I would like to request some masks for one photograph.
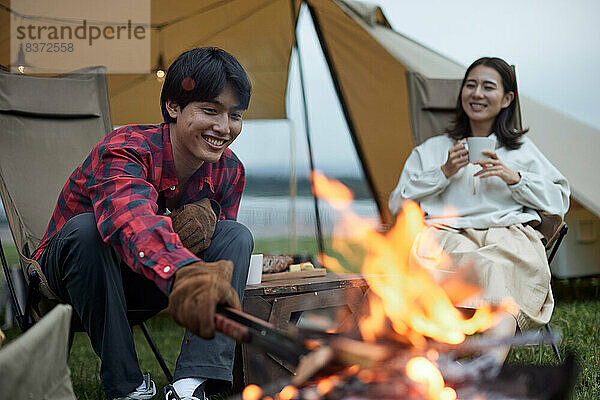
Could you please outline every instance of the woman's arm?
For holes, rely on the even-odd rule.
[[[492,150],[483,152],[491,158],[477,162],[483,169],[474,175],[483,178],[494,176],[501,178],[508,186],[515,201],[529,208],[563,216],[568,211],[569,205],[570,188],[566,179],[545,157],[530,140],[524,139],[522,147],[517,150],[511,150],[519,153],[519,160],[525,167],[516,171],[506,166]]]
[[[520,181],[513,185],[509,185],[513,198],[520,203],[532,209],[545,211],[552,214],[556,214],[563,217],[569,209],[570,199],[570,188],[566,179],[558,170],[537,148],[531,140],[527,139],[524,143],[524,150],[528,156],[528,161],[524,170],[518,171],[521,177]]]
[[[569,208],[569,201],[570,189],[566,180],[560,173],[557,175],[553,174],[549,175],[526,171],[520,173],[521,179],[517,184],[509,186],[514,199],[520,203],[532,209],[545,211],[551,214],[556,214],[564,217]]]

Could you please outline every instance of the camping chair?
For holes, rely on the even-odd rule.
[[[87,155],[93,146],[112,130],[105,73],[105,67],[92,67],[57,77],[34,77],[0,71],[0,167],[0,193],[12,235],[18,251],[22,270],[28,286],[25,308],[21,308],[14,289],[2,247],[0,242],[0,254],[18,324],[23,332],[60,300],[51,290],[37,262],[29,258],[43,236],[60,191],[72,171]],[[139,324],[156,358],[168,380],[172,382],[172,376],[150,335],[144,321],[161,310],[140,310],[128,314],[131,324]]]
[[[0,350],[0,386],[2,390],[2,398],[17,399],[76,400],[72,385],[70,371],[68,365],[68,341],[73,309],[70,305],[60,304],[54,308],[29,330],[8,344]],[[43,347],[45,351],[40,353],[39,349]]]
[[[453,119],[456,108],[456,100],[461,87],[462,79],[431,79],[413,71],[407,71],[407,84],[410,102],[410,117],[413,139],[416,146],[422,143],[429,138],[443,133]],[[552,215],[542,211],[537,211],[542,221],[532,226],[543,235],[542,242],[545,247],[548,258],[548,264],[551,263],[568,229],[567,223],[558,215]],[[517,97],[517,105],[515,115],[512,122],[512,126],[518,129],[522,128],[520,105]],[[556,343],[552,342],[552,347],[557,359],[562,361]],[[546,324],[545,329],[551,334],[550,324]]]
[[[540,212],[542,219],[539,225],[533,227],[543,235],[542,242],[544,244],[548,258],[548,264],[551,264],[562,241],[568,231],[568,226],[564,220],[564,219],[557,215],[549,214],[545,212]],[[563,362],[556,343],[552,341],[551,345],[554,353],[559,362]],[[548,334],[552,335],[552,331],[548,322],[545,326],[545,328]]]

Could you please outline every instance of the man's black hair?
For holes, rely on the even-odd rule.
[[[199,101],[213,101],[224,89],[228,82],[236,93],[241,111],[247,109],[249,104],[251,92],[251,84],[244,69],[235,57],[220,48],[212,47],[194,48],[183,53],[172,63],[167,72],[161,95],[161,110],[166,123],[176,122],[176,118],[170,117],[165,105],[168,100],[175,102],[183,110],[190,102]]]

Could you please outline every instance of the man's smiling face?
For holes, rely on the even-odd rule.
[[[242,114],[237,97],[231,85],[227,84],[221,93],[211,101],[196,101],[188,103],[182,110],[176,103],[167,101],[167,109],[171,117],[176,118],[176,122],[171,124],[171,138],[174,148],[185,160],[188,165],[196,164],[200,166],[203,162],[214,163],[220,159],[224,150],[235,140],[242,130]]]

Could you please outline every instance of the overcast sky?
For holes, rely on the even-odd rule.
[[[465,0],[446,1],[438,0],[404,1],[392,0],[370,1],[380,5],[395,30],[466,66],[481,56],[497,56],[516,66],[520,92],[587,124],[600,128],[600,0],[549,1],[511,0],[488,2]],[[334,175],[357,175],[361,172],[309,15],[304,11],[298,28],[307,95],[316,167]],[[288,97],[288,112],[292,122],[246,122],[243,133],[233,147],[245,163],[249,173],[267,168],[287,174],[289,166],[290,140],[290,126],[295,125],[297,168],[300,174],[307,168],[306,145],[296,66],[293,64]]]

